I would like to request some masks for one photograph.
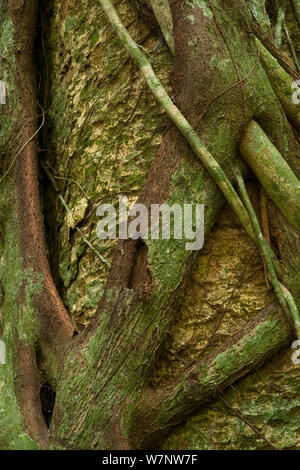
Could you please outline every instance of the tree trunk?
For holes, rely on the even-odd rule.
[[[239,443],[236,422],[224,407],[229,400],[237,410],[241,407],[238,396],[232,396],[233,384],[247,396],[247,383],[256,383],[252,372],[268,361],[273,361],[259,372],[264,392],[270,384],[270,367],[277,371],[277,386],[290,397],[290,414],[299,407],[297,379],[300,370],[283,351],[278,370],[274,354],[291,345],[297,331],[297,310],[300,306],[299,217],[299,111],[292,101],[292,82],[298,76],[286,36],[279,50],[273,32],[277,16],[261,0],[259,15],[250,2],[211,0],[203,2],[153,1],[133,2],[126,0],[116,4],[121,20],[140,47],[136,55],[143,58],[145,50],[157,75],[202,145],[199,155],[188,132],[169,121],[147,87],[138,67],[110,24],[110,2],[103,0],[79,6],[74,2],[23,0],[1,4],[1,71],[8,90],[7,104],[1,107],[1,231],[2,337],[7,349],[7,362],[0,367],[0,449],[121,449],[154,448],[198,448],[262,448],[268,444],[247,426]],[[120,193],[150,209],[150,204],[205,204],[205,247],[198,252],[185,250],[186,240],[137,240],[103,241],[96,238],[96,207],[102,202],[116,202]],[[266,433],[274,448],[299,448],[298,423],[294,416],[278,425],[266,395],[264,405],[252,405],[259,429],[268,421]],[[258,219],[268,222],[272,246],[260,252],[271,257],[276,283],[258,253],[264,242],[256,238],[255,226],[243,198],[237,200],[237,172],[240,167]],[[295,5],[286,3],[285,20],[294,44],[299,35]],[[210,432],[203,423],[212,406],[222,408],[224,417],[213,418]],[[211,440],[213,430],[219,431],[228,418],[230,439]],[[265,214],[260,214],[258,199],[261,192],[266,195]],[[199,418],[208,439],[192,428]],[[225,176],[218,180],[211,166],[219,164]],[[287,404],[274,392],[281,413]],[[215,163],[207,163],[201,152],[211,155]],[[234,248],[228,262],[228,241]],[[48,403],[55,390],[54,408]],[[238,219],[240,205],[246,218]],[[251,408],[244,395],[245,412]]]

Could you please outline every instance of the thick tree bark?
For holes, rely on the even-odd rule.
[[[79,382],[84,389],[91,382],[86,367],[79,380],[78,369],[83,370],[82,353],[76,367],[71,372],[69,362],[66,372],[68,386],[64,383],[58,392],[57,403],[58,414],[54,413],[53,423],[54,439],[68,440],[67,436],[72,436],[71,445],[77,447],[86,446],[86,434],[80,429],[84,429],[93,438],[89,445],[96,448],[130,447],[134,427],[138,418],[133,419],[130,410],[135,410],[140,397],[143,378],[147,380],[157,346],[153,339],[157,330],[158,341],[163,336],[171,319],[166,315],[174,306],[175,293],[178,288],[181,273],[168,265],[169,275],[166,283],[165,273],[160,273],[155,266],[159,255],[159,268],[162,262],[161,254],[167,251],[159,243],[154,246],[147,240],[148,262],[144,264],[144,269],[149,269],[153,284],[150,300],[149,295],[139,300],[137,295],[146,291],[150,283],[149,278],[140,272],[140,278],[144,283],[128,290],[134,255],[132,244],[125,243],[117,249],[108,283],[107,292],[100,308],[101,312],[100,323],[96,323],[82,340],[88,351],[97,336],[97,343],[107,335],[104,350],[94,358],[100,372],[97,379],[97,386],[92,393],[97,412],[77,407],[76,390]],[[204,103],[210,103],[218,92],[215,88],[207,87],[207,83],[219,83],[219,71],[209,65],[215,49],[210,46],[213,42],[210,36],[211,15],[206,16],[201,10],[195,11],[193,26],[188,18],[189,7],[173,3],[174,39],[180,39],[176,47],[175,66],[176,102],[187,118],[197,129],[211,153],[217,157],[223,168],[230,168],[235,155],[235,149],[248,119],[255,116],[255,96],[253,83],[257,82],[257,97],[261,94],[260,80],[266,79],[263,69],[259,67],[255,73],[247,102],[247,86],[243,91],[238,87],[239,101],[236,95],[223,96],[219,99],[227,110],[228,121],[215,127],[212,117],[217,115],[218,104],[213,103],[200,122],[195,110],[201,109],[201,104],[193,109],[188,109],[190,103],[196,103],[199,95]],[[138,202],[143,204],[169,202],[175,199],[166,194],[169,178],[177,167],[169,169],[170,164],[175,165],[179,161],[173,156],[180,144],[182,137],[173,129],[166,137]],[[255,42],[241,31],[240,42],[248,42],[248,49],[253,51],[249,58],[250,64],[241,56],[238,68],[245,68],[245,61],[251,71],[256,63]],[[102,357],[115,357],[116,351],[124,357],[115,368],[109,367],[111,375],[101,378],[105,367]],[[223,87],[230,80],[235,83],[238,79],[235,67],[231,63],[224,69],[221,81]],[[244,22],[232,7],[222,5],[221,15],[229,15],[231,26],[234,21]],[[180,253],[181,265],[186,261],[188,267],[189,257],[179,244],[177,250],[173,250],[172,262],[177,263],[177,252]],[[74,414],[86,417],[79,420],[83,427],[68,421],[70,399]],[[131,324],[129,337],[118,333],[122,319]],[[108,407],[103,398],[103,393],[116,397],[114,404]],[[105,313],[115,310],[115,297],[118,297],[117,310],[113,315],[114,321],[108,320]],[[205,194],[198,192],[199,202],[207,204],[208,191],[206,186]],[[190,202],[186,194],[176,194],[176,202]],[[220,42],[221,60],[224,48],[224,40],[221,33],[218,37]],[[189,78],[201,76],[201,81],[190,83]],[[216,215],[213,211],[212,220],[206,219],[208,230]],[[197,49],[189,45],[197,37]],[[194,183],[189,179],[188,187],[193,189]],[[74,364],[75,353],[69,358]],[[100,426],[106,433],[97,432]],[[131,372],[134,367],[137,373],[133,376]],[[201,51],[201,62],[197,50]],[[268,97],[273,92],[270,87]],[[271,105],[276,110],[276,102]],[[270,106],[268,98],[265,105]],[[185,170],[187,179],[190,174]],[[196,33],[201,30],[201,37]],[[165,427],[163,422],[160,431]],[[193,406],[198,407],[195,400]],[[199,181],[199,176],[193,179]]]
[[[37,364],[37,352],[40,369],[50,382],[56,380],[64,346],[73,333],[73,326],[59,297],[50,272],[47,259],[43,225],[39,199],[37,164],[37,144],[33,137],[36,132],[37,114],[37,103],[34,65],[32,55],[37,9],[37,2],[33,0],[29,2],[9,2],[2,10],[4,26],[9,34],[2,36],[2,44],[7,41],[6,47],[11,55],[2,59],[6,73],[6,81],[9,92],[8,109],[5,109],[5,116],[14,116],[7,131],[15,144],[11,151],[3,153],[4,174],[1,178],[3,197],[2,221],[5,233],[5,271],[2,282],[5,293],[3,337],[9,348],[8,363],[2,370],[2,386],[5,391],[1,397],[2,409],[6,415],[7,427],[1,425],[1,446],[31,448],[33,438],[39,446],[46,448],[48,433],[42,414],[39,396],[40,380]],[[14,155],[21,149],[16,159]]]
[[[0,434],[2,448],[101,449],[156,447],[168,431],[214,397],[216,393],[264,362],[292,340],[292,330],[278,304],[269,305],[239,333],[212,354],[189,367],[173,384],[155,389],[149,386],[152,371],[186,286],[197,254],[185,251],[185,240],[168,240],[120,241],[116,248],[106,287],[95,318],[83,333],[73,339],[74,328],[57,291],[48,265],[38,187],[36,130],[37,126],[37,95],[32,54],[37,4],[36,0],[25,0],[18,3],[11,2],[1,11],[6,34],[2,33],[1,42],[9,40],[9,57],[2,57],[9,94],[8,111],[12,117],[4,130],[6,135],[14,137],[11,147],[3,153],[3,195],[1,199],[1,220],[5,234],[6,273],[2,278],[5,295],[3,337],[9,348],[8,363],[1,372],[1,384],[7,392],[0,398],[1,409],[0,418],[7,426]],[[242,153],[275,205],[270,203],[271,229],[278,242],[282,265],[281,280],[291,292],[299,308],[299,254],[291,256],[290,246],[299,237],[283,216],[298,229],[298,215],[282,200],[298,198],[291,184],[298,190],[299,166],[299,143],[292,127],[298,128],[298,115],[281,95],[273,60],[249,32],[252,19],[249,10],[238,1],[209,1],[202,7],[195,3],[171,1],[172,21],[164,16],[162,30],[172,49],[175,38],[174,77],[174,97],[176,105],[233,184]],[[224,196],[213,179],[176,128],[170,125],[138,200],[147,207],[154,203],[204,204],[206,208],[205,230],[207,234],[211,231],[225,202]],[[57,395],[49,435],[42,417],[39,397],[40,381],[39,374],[56,388]],[[277,168],[286,185],[280,193],[274,191],[274,182],[278,176],[270,167],[269,160],[263,165],[257,142],[268,137],[265,144],[269,149],[273,167]],[[285,71],[280,77],[288,87],[289,77]],[[293,68],[281,60],[287,71],[294,74]],[[157,17],[157,2],[150,2]],[[173,31],[167,32],[173,22]]]

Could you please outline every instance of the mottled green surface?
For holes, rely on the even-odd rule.
[[[300,449],[300,367],[294,366],[291,359],[293,351],[289,350],[278,355],[266,366],[252,373],[246,378],[239,381],[225,393],[224,398],[227,403],[240,413],[266,437],[278,449]],[[177,428],[164,443],[163,449],[214,449],[218,450],[243,449],[264,449],[270,447],[256,434],[220,400],[216,400],[207,406],[194,417],[188,420],[186,424]]]
[[[82,186],[83,192],[74,182],[58,181],[62,192],[70,206],[78,216],[76,222],[102,255],[109,259],[112,245],[98,241],[95,232],[96,223],[95,210],[101,201],[116,203],[119,192],[128,195],[132,203],[136,198],[161,140],[166,120],[145,86],[140,74],[108,26],[102,12],[94,1],[78,6],[72,1],[60,2],[55,0],[52,18],[44,18],[49,28],[45,40],[50,51],[47,56],[47,82],[49,86],[48,102],[51,106],[48,117],[51,153],[46,155],[60,177],[76,180]],[[165,382],[177,375],[188,362],[198,357],[207,345],[208,339],[212,339],[206,352],[210,352],[242,327],[246,321],[272,300],[273,295],[266,285],[264,270],[257,252],[227,208],[214,233],[207,241],[176,323],[173,327],[154,376],[154,382]],[[239,410],[276,445],[283,448],[299,445],[299,367],[293,366],[290,350],[272,361],[270,365],[252,374],[227,392],[225,399],[235,408]],[[84,244],[72,227],[74,223],[47,188],[45,203],[50,207],[48,222],[56,222],[51,244],[53,266],[57,268],[62,282],[62,297],[79,327],[87,323],[94,312],[102,294],[107,271]],[[224,448],[228,449],[249,448],[263,448],[265,444],[220,402],[216,401],[174,432],[164,444],[164,448]],[[122,1],[118,7],[122,19],[135,39],[149,51],[156,47],[156,39],[135,16],[127,1]],[[172,64],[168,49],[164,47],[157,52],[151,52],[151,60],[160,78],[169,88]],[[86,201],[88,205],[85,211],[81,210]]]
[[[96,232],[97,219],[95,213],[97,206],[102,202],[117,204],[119,194],[127,195],[131,205],[135,201],[157,150],[167,123],[160,108],[148,90],[141,75],[107,24],[105,16],[98,4],[90,1],[76,6],[75,2],[54,2],[54,10],[47,30],[48,64],[48,76],[50,87],[48,99],[51,104],[47,125],[51,126],[51,146],[55,153],[46,158],[56,160],[55,165],[58,176],[75,180],[81,185],[83,192],[75,183],[58,181],[64,196],[71,208],[75,210],[84,196],[88,206],[85,216],[79,223],[84,234],[93,244],[103,257],[110,259],[113,242],[106,243],[97,239]],[[107,270],[70,227],[68,217],[57,199],[52,205],[52,220],[56,225],[56,246],[60,247],[58,260],[54,260],[63,283],[63,300],[79,326],[84,325],[94,312],[101,297]],[[148,31],[135,14],[127,1],[119,3],[119,11],[126,26],[130,25],[129,30],[133,37],[151,53],[150,59],[164,84],[169,88],[172,65],[171,55],[165,45],[156,51],[157,37]]]
[[[19,127],[16,122],[19,110],[19,98],[14,77],[16,43],[14,39],[14,27],[11,21],[7,18],[3,2],[0,6],[0,26],[1,74],[0,79],[5,81],[7,85],[7,100],[14,112],[7,113],[5,107],[0,105],[0,157],[1,163],[0,190],[0,339],[4,342],[6,350],[6,364],[0,364],[0,450],[20,450],[37,449],[41,447],[28,435],[19,409],[18,394],[15,383],[17,372],[15,365],[15,360],[17,348],[16,339],[16,331],[27,346],[36,340],[36,324],[32,300],[32,296],[41,289],[40,283],[33,272],[25,271],[22,267],[22,259],[16,239],[15,222],[4,227],[3,220],[6,213],[13,213],[10,203],[12,203],[14,198],[11,184],[10,172],[5,180],[2,180],[3,174],[9,169],[9,163],[15,155]],[[19,299],[22,282],[25,289],[25,299],[23,303]]]
[[[244,159],[260,181],[266,192],[289,222],[299,231],[300,229],[300,216],[299,212],[300,194],[300,181],[273,144],[262,131],[259,125],[253,122],[249,126],[242,139],[240,148]]]
[[[214,231],[207,239],[188,287],[185,293],[185,297],[175,322],[170,331],[165,349],[156,371],[154,380],[158,382],[170,380],[182,372],[188,363],[211,352],[217,347],[223,344],[226,339],[241,330],[246,323],[266,305],[272,301],[274,297],[272,290],[268,287],[265,274],[259,253],[230,210],[226,207],[222,213]],[[251,192],[256,207],[258,207],[257,190],[254,185],[247,187]]]

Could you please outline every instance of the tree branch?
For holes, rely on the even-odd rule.
[[[169,0],[148,0],[152,8],[160,27],[166,42],[173,56],[175,52],[175,45],[173,31],[173,24],[171,11],[170,7]]]
[[[216,388],[222,390],[252,370],[260,366],[282,348],[289,344],[293,336],[291,329],[281,310],[275,303],[266,308],[246,325],[244,329],[229,340],[219,349],[207,357],[202,359],[187,370],[173,384],[158,390],[145,389],[140,401],[139,417],[132,437],[137,448],[151,448],[158,438],[165,436],[170,429],[186,420],[188,416],[197,411],[201,405],[212,400],[215,396]]]
[[[276,58],[281,66],[289,75],[295,79],[299,79],[299,74],[291,64],[289,60],[281,53],[280,49],[277,48],[268,36],[258,24],[253,20],[250,21],[252,30],[255,35],[261,42],[274,58]]]
[[[35,68],[32,55],[35,33],[38,4],[37,0],[27,0],[21,3],[9,2],[3,9],[4,21],[6,25],[5,34],[0,37],[1,50],[9,47],[10,61],[4,60],[3,71],[8,88],[8,99],[4,111],[7,122],[4,129],[6,139],[10,139],[10,146],[1,149],[3,167],[7,169],[1,179],[1,196],[5,211],[0,215],[5,234],[5,270],[2,281],[4,292],[4,315],[3,338],[8,350],[8,358],[7,363],[0,372],[1,393],[0,400],[1,417],[0,442],[6,448],[33,449],[47,447],[48,431],[42,416],[40,398],[40,373],[53,383],[57,380],[65,348],[73,334],[74,328],[55,287],[48,263],[39,195],[37,160],[37,95],[35,79]],[[38,371],[37,356],[40,367]]]
[[[249,217],[240,199],[228,178],[218,163],[203,144],[201,142],[198,136],[184,116],[174,104],[158,79],[145,55],[131,37],[121,21],[117,13],[110,0],[98,0],[106,13],[107,17],[122,43],[126,48],[141,70],[148,85],[154,96],[181,133],[185,138],[201,162],[210,174],[224,195],[227,201],[239,218],[243,226],[252,239],[256,240]]]
[[[287,117],[294,127],[300,132],[300,111],[299,107],[293,103],[292,96],[295,90],[292,88],[293,82],[291,75],[286,72],[280,65],[277,59],[257,40],[258,47],[260,47],[262,64],[265,70],[276,95],[280,102],[285,112]]]
[[[241,141],[240,149],[243,157],[260,182],[263,187],[272,200],[289,222],[300,232],[300,182],[295,174],[274,145],[256,122],[252,121],[246,131]]]

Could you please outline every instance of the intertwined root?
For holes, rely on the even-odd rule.
[[[23,120],[20,146],[21,151],[6,179],[12,189],[10,211],[5,222],[7,275],[4,282],[6,300],[4,312],[4,336],[12,349],[4,377],[6,388],[14,399],[9,404],[16,416],[3,440],[7,446],[22,445],[15,437],[24,434],[24,447],[47,447],[48,432],[42,419],[39,398],[39,371],[55,386],[59,377],[57,400],[51,429],[53,449],[65,442],[74,447],[113,448],[152,445],[160,435],[183,420],[214,393],[261,363],[291,340],[291,331],[277,304],[266,309],[238,335],[207,359],[189,368],[180,380],[171,386],[151,393],[147,387],[147,382],[159,345],[163,342],[183,279],[192,261],[181,245],[176,246],[170,258],[167,244],[146,242],[153,279],[153,289],[147,298],[138,295],[133,286],[123,285],[116,274],[132,272],[136,252],[129,245],[117,253],[98,316],[91,327],[72,345],[73,326],[55,288],[47,260],[38,190],[37,163],[37,147],[32,137],[36,131],[36,95],[32,58],[33,36],[37,2],[27,0],[24,12],[9,7],[7,13],[13,24],[15,43],[13,52],[18,59],[18,70],[22,70],[22,78],[16,73],[15,79],[19,110]],[[176,48],[175,61],[175,86],[176,106],[162,88],[141,48],[130,37],[109,0],[99,0],[121,40],[139,66],[150,88],[180,132],[173,128],[168,132],[140,197],[140,202],[150,203],[152,197],[162,198],[162,202],[175,195],[178,202],[185,203],[193,195],[212,208],[207,220],[207,229],[211,230],[226,199],[238,216],[249,235],[259,247],[266,263],[269,276],[281,306],[293,319],[299,329],[297,308],[292,296],[296,290],[285,275],[284,282],[288,289],[279,282],[281,272],[273,253],[262,237],[259,225],[238,171],[240,142],[242,153],[266,191],[292,224],[298,229],[297,213],[282,202],[280,191],[271,191],[275,181],[284,174],[285,189],[282,193],[292,199],[298,189],[298,171],[293,158],[299,146],[276,98],[276,89],[287,116],[296,128],[299,124],[298,115],[280,93],[276,74],[267,54],[249,33],[248,13],[224,2],[209,2],[204,10],[179,2],[172,2]],[[260,166],[262,159],[257,143],[264,141],[272,160]],[[170,19],[161,26],[172,50],[172,32],[168,33]],[[290,228],[283,224],[281,232],[282,239],[290,237]],[[299,276],[299,263],[293,265],[293,276]],[[142,431],[140,441],[136,436],[136,427]],[[240,196],[233,186],[237,180],[239,184]],[[187,186],[183,192],[180,186],[182,178]],[[286,74],[283,79],[287,88],[289,78]],[[165,186],[161,192],[156,190],[160,183]],[[260,62],[260,53],[263,57],[264,69]],[[287,70],[294,69],[283,61]],[[3,409],[8,409],[4,396]],[[274,145],[267,138],[266,134],[272,138]]]

